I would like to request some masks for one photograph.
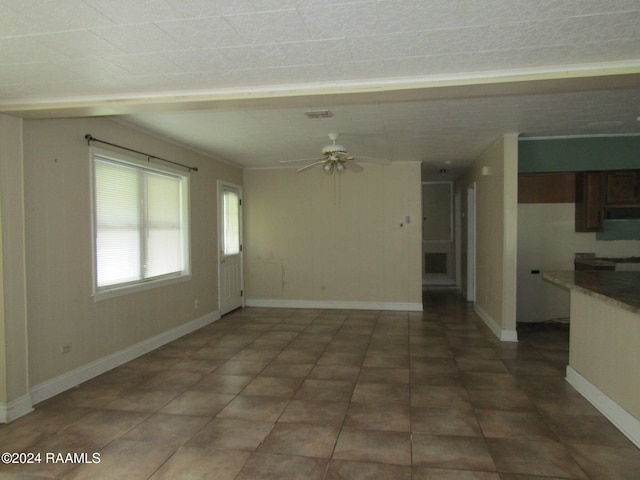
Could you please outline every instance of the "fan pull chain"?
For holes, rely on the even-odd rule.
[[[334,179],[334,205],[340,205],[341,203],[341,175],[337,174],[333,175]]]

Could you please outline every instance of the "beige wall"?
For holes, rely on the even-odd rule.
[[[640,375],[640,315],[572,289],[571,296],[570,367],[636,419],[640,421],[640,403],[638,399],[638,379]]]
[[[240,170],[106,119],[95,118],[64,120],[24,120],[25,185],[29,364],[31,385],[37,385],[217,310],[216,179],[222,179],[239,184],[242,180]],[[92,299],[91,232],[89,149],[83,137],[87,133],[111,142],[198,167],[200,172],[191,173],[191,247],[192,277],[190,281],[96,302]],[[71,344],[71,353],[60,354],[60,346]],[[194,309],[195,299],[199,300],[199,310]]]
[[[18,414],[25,413],[25,409],[30,408],[27,363],[27,308],[25,278],[24,197],[23,193],[22,120],[0,114],[0,411],[0,422],[12,417],[12,409],[22,410]],[[25,405],[18,405],[26,396]]]
[[[245,266],[246,291],[248,300],[270,300],[282,303],[296,301],[328,306],[328,302],[348,302],[421,305],[421,185],[419,164],[403,164],[385,165],[366,164],[363,173],[346,172],[342,177],[325,175],[319,168],[297,173],[294,169],[246,170],[244,174]],[[411,216],[411,223],[406,224],[405,216]]]
[[[517,135],[508,133],[491,146],[473,165],[456,185],[463,200],[462,212],[466,211],[467,188],[474,182],[476,183],[476,287],[475,307],[483,319],[502,340],[515,339],[516,311],[517,225]],[[462,252],[466,252],[466,217],[463,223]],[[466,256],[463,254],[462,269],[462,279],[466,278]],[[463,289],[467,282],[463,280]]]

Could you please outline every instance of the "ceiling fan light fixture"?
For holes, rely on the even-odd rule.
[[[315,166],[320,166],[326,175],[331,175],[336,172],[341,175],[348,171],[359,173],[363,171],[363,167],[354,162],[354,156],[349,155],[345,147],[336,143],[339,134],[335,133],[329,133],[329,138],[332,143],[322,148],[322,158],[312,159],[306,159],[286,161],[281,160],[281,163],[288,163],[293,162],[314,160],[313,162],[296,170],[300,172]]]
[[[323,146],[322,153],[324,155],[332,155],[336,153],[345,153],[347,152],[345,147],[341,145],[336,144],[332,144],[324,147]]]

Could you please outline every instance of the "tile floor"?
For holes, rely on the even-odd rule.
[[[447,289],[425,292],[425,313],[250,308],[232,313],[219,321],[39,405],[34,412],[0,429],[2,451],[100,453],[100,464],[68,464],[0,465],[0,479],[55,478],[84,479],[209,479],[221,480],[352,479],[428,480],[640,479],[640,452],[563,379],[569,351],[566,327],[521,330],[519,343],[499,343],[456,292]]]

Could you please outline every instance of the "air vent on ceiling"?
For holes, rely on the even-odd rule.
[[[333,116],[332,112],[326,109],[322,109],[324,110],[314,110],[306,111],[304,112],[307,117],[311,119],[325,118],[329,118]]]

